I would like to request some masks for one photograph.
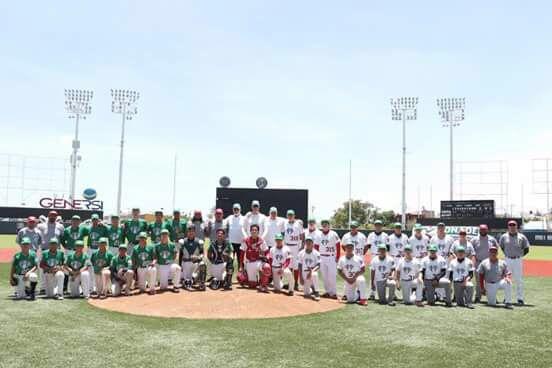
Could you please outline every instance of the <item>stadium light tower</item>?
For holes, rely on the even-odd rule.
[[[406,226],[406,120],[417,120],[417,111],[418,97],[400,97],[390,99],[391,105],[391,110],[392,120],[398,121],[402,121],[402,197],[401,210],[402,214],[401,221],[403,228]]]
[[[439,108],[439,113],[443,127],[449,127],[450,135],[450,186],[450,200],[453,200],[454,194],[454,176],[453,145],[453,128],[460,125],[460,122],[464,120],[465,114],[465,98],[440,98],[436,101]]]
[[[112,103],[112,112],[114,113],[121,114],[122,118],[122,126],[120,146],[120,152],[119,173],[118,184],[117,205],[116,212],[119,216],[121,212],[122,182],[123,160],[125,129],[125,120],[131,120],[137,113],[137,107],[134,105],[140,96],[139,92],[128,90],[111,89]]]
[[[79,122],[81,118],[86,120],[86,115],[91,114],[91,101],[93,97],[93,91],[83,90],[65,89],[65,110],[69,115],[67,116],[71,119],[75,119],[75,136],[72,142],[72,154],[70,158],[71,166],[71,172],[70,195],[71,200],[75,200],[76,174],[78,162],[80,160],[80,156],[78,156],[78,151],[80,147],[80,142],[78,138],[79,128]]]

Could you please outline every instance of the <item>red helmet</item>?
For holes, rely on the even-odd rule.
[[[243,284],[247,282],[248,280],[248,279],[247,275],[245,271],[240,271],[242,272],[238,272],[237,279],[240,284]]]
[[[272,275],[272,271],[271,266],[269,263],[264,263],[262,267],[261,271],[264,276],[270,276]]]

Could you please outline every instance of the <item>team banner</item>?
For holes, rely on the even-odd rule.
[[[455,239],[459,237],[458,233],[462,230],[466,231],[468,239],[479,236],[479,226],[456,226],[452,225],[452,226],[448,225],[445,229],[446,234],[449,235]],[[423,226],[423,231],[427,235],[431,237],[437,233],[437,226]]]

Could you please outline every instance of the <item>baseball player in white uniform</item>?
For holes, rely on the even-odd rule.
[[[320,253],[314,249],[314,239],[308,236],[305,240],[305,248],[298,253],[298,264],[300,275],[300,280],[303,287],[304,297],[310,297],[316,301],[320,300],[319,292],[318,271],[320,267]]]
[[[251,235],[250,232],[251,225],[255,224],[259,226],[259,236],[264,239],[266,236],[266,228],[265,224],[266,216],[260,212],[260,202],[257,200],[253,200],[251,204],[251,211],[246,214],[243,219],[243,229],[242,227],[243,234],[243,238],[247,238]]]
[[[516,286],[516,290],[517,302],[520,306],[524,305],[523,278],[523,257],[529,253],[530,245],[528,239],[518,231],[518,225],[516,221],[510,220],[508,223],[508,232],[502,235],[499,240],[499,245],[505,256],[505,262],[512,275],[513,280]]]
[[[422,233],[422,227],[419,223],[414,226],[414,234],[409,238],[409,243],[412,247],[413,257],[419,261],[426,257],[428,253],[427,249],[430,242],[429,237]]]
[[[309,218],[308,221],[307,229],[305,229],[304,234],[304,236],[305,240],[307,236],[310,236],[313,240],[314,244],[314,248],[317,250],[319,249],[321,232],[317,227],[316,220],[313,218]]]
[[[270,256],[274,289],[275,292],[279,292],[282,290],[284,281],[288,284],[288,295],[294,295],[294,282],[293,273],[290,269],[290,265],[292,260],[292,255],[288,247],[283,244],[283,235],[279,233],[275,235],[275,246],[270,249]]]
[[[269,216],[265,220],[265,224],[266,230],[264,240],[269,249],[275,246],[276,242],[275,243],[275,238],[277,234],[283,234],[285,230],[285,219],[277,216],[278,215],[278,211],[276,207],[271,207],[269,211]]]
[[[446,277],[447,271],[447,260],[437,254],[438,249],[436,244],[432,244],[428,247],[429,255],[423,258],[421,262],[421,271],[428,305],[435,306],[435,289],[440,288],[444,288],[446,305],[448,307],[452,307],[451,294],[451,281]]]
[[[285,224],[284,239],[284,243],[289,249],[292,255],[292,260],[290,268],[294,273],[294,290],[298,292],[298,283],[299,275],[297,259],[299,253],[299,249],[301,245],[304,238],[303,226],[300,220],[295,219],[295,211],[291,209],[287,211],[287,220]]]
[[[488,306],[496,306],[497,302],[496,299],[497,291],[501,289],[504,290],[505,300],[505,309],[512,309],[512,289],[511,274],[507,266],[505,261],[498,259],[498,246],[490,244],[489,249],[489,258],[482,261],[477,270],[481,291],[483,295],[487,295]]]
[[[322,230],[319,239],[319,246],[318,248],[321,258],[320,268],[322,280],[324,285],[325,293],[321,296],[333,299],[337,299],[336,281],[337,271],[337,262],[340,257],[340,239],[338,235],[335,231],[330,230],[330,224],[329,220],[321,220]]]
[[[404,256],[404,248],[408,243],[408,236],[402,232],[402,227],[401,223],[394,223],[394,229],[393,233],[388,236],[388,246],[389,254],[394,258],[396,263]]]
[[[367,238],[362,232],[358,231],[359,225],[357,221],[351,221],[351,231],[347,233],[342,237],[341,244],[344,245],[350,243],[354,244],[354,254],[364,259],[364,256],[368,248]]]
[[[422,299],[423,295],[423,281],[420,272],[420,264],[413,258],[411,245],[407,244],[404,248],[404,257],[400,258],[396,267],[396,279],[397,289],[402,290],[402,297],[404,305],[411,305],[414,303],[419,307],[423,307]],[[412,292],[415,288],[415,294]]]
[[[389,248],[388,241],[388,234],[383,231],[383,222],[380,220],[376,220],[374,223],[375,231],[369,233],[367,237],[367,241],[368,247],[370,251],[371,257],[372,259],[378,256],[378,248],[379,244],[384,244]],[[375,290],[371,288],[370,293],[370,299],[373,300],[375,296]]]
[[[456,258],[451,260],[448,267],[449,275],[449,279],[453,282],[455,299],[457,306],[463,306],[473,310],[472,302],[473,298],[474,285],[471,280],[473,279],[474,269],[472,261],[465,256],[465,248],[460,244],[456,249]]]
[[[444,223],[441,222],[437,224],[437,231],[435,235],[431,237],[430,244],[436,244],[438,248],[438,255],[442,256],[443,258],[448,259],[453,242],[454,244],[454,239],[450,236],[446,234],[446,227]]]
[[[396,285],[395,280],[395,264],[393,258],[387,254],[387,245],[383,243],[378,245],[378,255],[371,260],[371,286],[372,290],[377,290],[379,304],[386,304],[390,306],[395,306],[394,298]],[[386,293],[388,289],[388,295]]]
[[[340,276],[345,280],[344,291],[345,300],[349,303],[354,303],[356,302],[361,305],[365,306],[367,305],[366,296],[366,281],[364,276],[365,266],[363,258],[355,255],[354,252],[354,245],[350,240],[348,243],[344,245],[345,249],[345,255],[341,256],[337,265],[337,269]]]

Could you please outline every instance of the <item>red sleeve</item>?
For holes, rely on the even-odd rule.
[[[339,260],[341,252],[341,246],[340,242],[337,242],[336,247],[336,263]]]
[[[282,265],[282,269],[288,268],[291,262],[291,258],[287,258],[283,263]]]
[[[315,244],[314,247],[315,250],[320,251],[320,247],[319,244]]]
[[[483,289],[484,289],[484,274],[481,274],[480,272],[479,276],[479,280],[480,288]]]

